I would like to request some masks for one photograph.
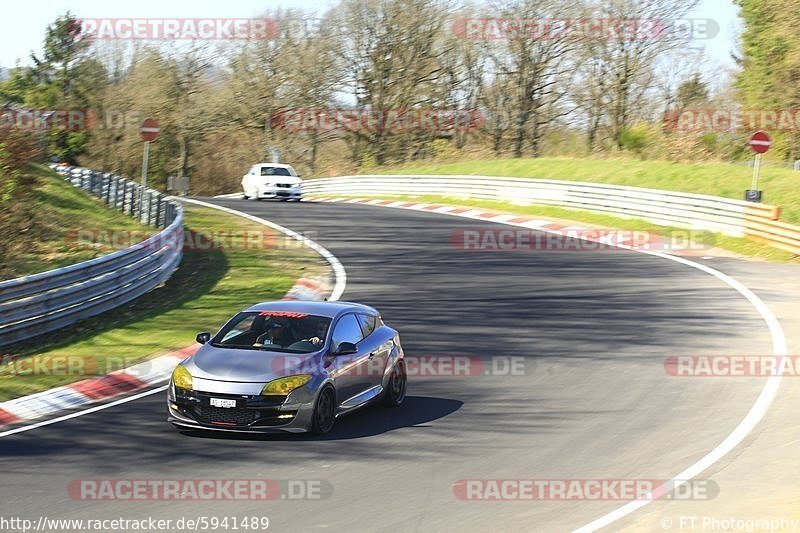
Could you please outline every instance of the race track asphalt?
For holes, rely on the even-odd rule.
[[[560,251],[466,252],[451,245],[451,234],[460,229],[493,228],[498,225],[435,214],[350,204],[257,202],[234,199],[205,199],[302,231],[337,255],[348,273],[344,299],[369,303],[380,310],[385,321],[400,331],[407,356],[468,356],[485,363],[478,375],[411,377],[407,402],[398,410],[370,407],[340,420],[329,437],[247,436],[181,434],[164,422],[164,396],[158,394],[75,419],[0,439],[0,516],[64,518],[178,518],[268,516],[272,531],[563,531],[580,526],[621,505],[612,501],[463,501],[454,496],[453,483],[466,479],[669,479],[717,445],[744,417],[763,386],[763,380],[706,380],[671,377],[664,369],[664,358],[677,354],[772,353],[768,330],[752,305],[734,290],[708,274],[668,260],[627,251],[584,252]],[[85,479],[248,479],[321,480],[333,490],[325,498],[263,502],[85,501],[72,499],[66,490],[70,481]],[[508,376],[500,367],[511,358],[522,362],[523,371]],[[735,482],[718,486],[721,492],[743,490]],[[242,307],[260,300],[256,293]]]

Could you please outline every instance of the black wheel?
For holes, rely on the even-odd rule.
[[[242,199],[246,200],[249,199],[249,195],[248,197],[247,195],[243,193],[242,195]]]
[[[404,362],[401,358],[396,364],[392,371],[390,378],[384,397],[384,405],[391,407],[395,407],[401,405],[406,397],[407,385],[407,375]]]
[[[335,413],[336,409],[335,398],[335,392],[332,386],[328,385],[319,393],[314,409],[312,417],[312,433],[320,435],[330,432],[335,422]]]

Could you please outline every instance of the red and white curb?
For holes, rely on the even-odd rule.
[[[592,233],[597,231],[598,227],[590,226],[568,225],[547,220],[527,216],[496,212],[479,208],[408,201],[362,198],[320,197],[305,197],[303,202],[361,204],[375,206],[432,212],[476,220],[499,223],[568,236],[576,236],[581,240],[599,243],[605,243],[604,239],[591,237]],[[642,234],[635,235],[629,231],[629,239],[622,238],[614,242],[614,247],[623,249],[630,248],[639,248],[648,249],[648,243],[653,244],[653,249],[665,254],[685,256],[695,256],[706,255],[703,251],[685,249],[663,250],[656,241],[659,237],[653,233],[652,239],[642,240]]]
[[[77,407],[91,403],[105,400],[144,388],[167,379],[177,364],[197,350],[198,346],[192,346],[151,359],[125,369],[102,376],[83,380],[63,386],[0,403],[0,427],[8,424],[38,419],[56,412]]]
[[[282,299],[287,300],[306,300],[321,301],[325,299],[327,295],[331,293],[331,287],[329,278],[319,277],[303,277],[298,280]]]

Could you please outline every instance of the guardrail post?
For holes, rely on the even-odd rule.
[[[161,212],[162,206],[163,196],[159,194],[157,198],[156,217],[156,227],[163,227],[162,225],[162,221]]]
[[[119,180],[118,176],[114,175],[111,176],[114,190],[113,206],[114,208],[118,208],[118,194]]]
[[[148,191],[147,192],[147,225],[151,225],[152,219],[153,196],[152,192]]]
[[[104,180],[106,189],[105,192],[105,201],[106,205],[110,205],[111,191],[111,185],[112,181],[111,179],[111,175],[109,174],[108,176],[104,175]]]

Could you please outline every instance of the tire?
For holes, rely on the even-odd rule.
[[[335,392],[334,388],[327,384],[320,392],[315,403],[314,410],[312,416],[312,433],[316,435],[323,435],[329,433],[335,424],[335,413],[336,409]]]
[[[401,405],[404,401],[406,397],[407,387],[407,374],[404,361],[401,358],[396,364],[392,371],[383,400],[384,405],[388,407],[396,407]]]
[[[242,197],[243,200],[248,200],[249,198],[249,196],[247,194],[243,192]]]

